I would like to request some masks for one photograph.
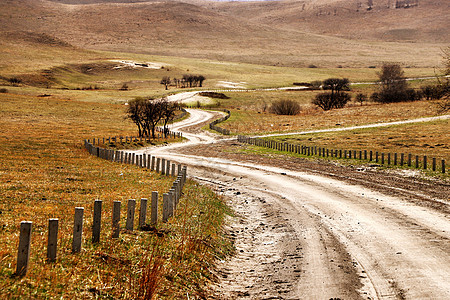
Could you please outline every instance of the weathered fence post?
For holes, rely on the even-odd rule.
[[[387,157],[388,161],[388,165],[392,164],[391,163],[391,153],[388,153],[388,159]]]
[[[157,225],[158,211],[158,193],[157,191],[153,191],[152,193],[151,204],[151,224]]]
[[[112,226],[112,238],[119,238],[120,230],[120,215],[121,205],[121,201],[114,201],[113,204]]]
[[[411,167],[412,163],[412,155],[410,152],[408,155],[408,167]]]
[[[397,165],[398,155],[397,153],[394,153],[394,165]]]
[[[385,160],[384,153],[381,153],[381,164],[383,164],[384,166]]]
[[[419,167],[419,157],[420,156],[416,155],[415,160],[415,168],[418,169]]]
[[[57,219],[49,219],[48,233],[47,254],[47,261],[50,262],[56,262],[57,250],[58,227],[59,220]]]
[[[28,266],[30,251],[31,242],[32,222],[26,221],[22,221],[20,225],[19,247],[17,256],[16,275],[20,276],[24,276],[28,270]]]
[[[432,161],[432,170],[435,171],[436,171],[436,158],[433,158]]]
[[[175,201],[175,192],[173,188],[169,190],[169,212],[168,216],[171,217],[175,216],[174,215]]]
[[[426,171],[427,167],[427,157],[426,154],[423,158],[423,169],[425,169]]]
[[[170,171],[171,161],[169,160],[167,160],[166,169],[166,175],[169,176],[170,176]]]
[[[173,165],[172,163],[171,176],[175,177],[176,168],[174,163]]]
[[[149,169],[151,168],[151,156],[152,155],[148,154],[147,159],[147,163],[146,168]]]
[[[73,253],[78,253],[81,251],[82,241],[83,221],[84,208],[82,207],[75,207],[74,223],[73,230],[72,252]]]
[[[152,155],[151,162],[151,171],[154,171],[155,169],[155,162],[156,158],[153,156]]]
[[[158,157],[156,161],[156,172],[159,173],[160,167],[160,160],[162,160]]]
[[[445,173],[445,161],[446,160],[442,159],[441,164],[441,169],[442,173]]]
[[[161,173],[162,175],[166,175],[166,159],[163,158],[161,164]]]
[[[97,244],[100,240],[101,224],[101,219],[102,201],[100,200],[95,200],[94,205],[93,221],[92,230],[92,242]]]
[[[148,200],[145,198],[141,198],[140,205],[139,222],[139,228],[141,228],[145,225],[147,212],[147,204]]]
[[[164,193],[163,196],[163,212],[162,219],[163,217],[163,222],[167,222],[169,213],[169,205],[170,197],[168,193]]]
[[[128,201],[127,212],[126,229],[130,231],[133,231],[134,225],[135,207],[136,202],[135,199],[129,199]]]

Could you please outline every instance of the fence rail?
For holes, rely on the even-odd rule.
[[[299,145],[297,144],[291,144],[286,142],[282,143],[276,141],[239,135],[238,137],[238,141],[257,146],[269,148],[277,150],[309,156],[328,157],[344,159],[355,159],[378,163],[382,165],[403,166],[412,167],[416,169],[431,170],[437,172],[446,173],[445,159],[438,162],[437,158],[431,158],[431,164],[428,164],[429,160],[427,155],[422,156],[402,153],[386,153],[377,151],[367,150],[332,149],[324,147]]]
[[[209,125],[210,129],[214,130],[224,135],[230,135],[230,131],[227,129],[222,128],[218,126],[215,125],[225,121],[231,116],[231,112],[229,110],[225,109],[224,110],[224,111],[227,115],[210,123]]]

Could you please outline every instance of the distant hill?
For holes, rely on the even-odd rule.
[[[449,6],[448,1],[419,0],[419,7],[404,9],[387,9],[382,1],[372,0],[376,4],[369,12],[363,3],[357,12],[357,2],[321,0],[316,1],[211,2],[196,0],[174,1],[88,0],[2,0],[0,4],[0,35],[12,37],[15,33],[26,38],[26,32],[48,37],[60,43],[87,49],[91,49],[206,58],[264,64],[290,66],[309,66],[313,65],[326,67],[379,65],[383,61],[392,60],[415,66],[434,66],[440,63],[440,49],[449,43],[448,24]]]
[[[450,43],[450,1],[446,0],[315,0],[305,0],[303,1],[276,1],[255,3],[239,2],[209,2],[208,7],[218,12],[241,17],[252,22],[274,26],[286,29],[356,39],[394,41],[433,42]]]

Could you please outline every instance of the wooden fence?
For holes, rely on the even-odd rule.
[[[344,159],[355,159],[373,162],[383,165],[406,166],[418,169],[430,170],[445,173],[446,171],[445,164],[445,160],[438,161],[438,159],[433,157],[429,159],[426,155],[422,156],[402,153],[386,153],[370,150],[331,149],[323,147],[292,144],[285,142],[283,143],[271,140],[267,140],[262,138],[256,138],[245,136],[238,136],[238,141],[258,146],[309,156],[330,157]]]
[[[122,151],[105,149],[94,145],[94,140],[85,140],[85,146],[89,153],[103,159],[122,163],[131,164],[157,171],[164,175],[176,177],[169,192],[163,194],[162,217],[162,221],[166,222],[174,215],[182,195],[182,190],[186,181],[187,167],[179,164],[176,165],[169,160],[157,158],[153,156],[144,154],[138,155]],[[28,269],[31,247],[32,221],[21,221],[20,228],[19,244],[17,256],[16,275],[20,276],[24,276]],[[159,196],[157,191],[153,191],[151,195],[150,210],[148,210],[148,199],[144,198],[140,199],[140,206],[138,218],[138,228],[141,229],[147,222],[148,211],[150,211],[150,219],[149,224],[156,225],[158,218],[158,206]],[[75,207],[73,224],[72,253],[77,253],[82,250],[84,207]],[[48,227],[47,262],[55,262],[57,259],[57,247],[59,219],[49,219]],[[92,221],[92,243],[99,243],[102,225],[102,200],[95,200]],[[114,240],[120,236],[120,219],[122,202],[118,201],[114,201],[112,215],[112,229],[111,236]],[[129,199],[127,202],[125,229],[129,232],[134,230],[136,203],[136,199]],[[117,140],[117,138],[107,138],[108,141]]]
[[[215,125],[225,121],[231,116],[231,112],[229,110],[225,109],[224,110],[225,113],[226,111],[227,115],[210,123],[209,125],[210,129],[214,130],[224,135],[230,135],[230,131],[227,129],[222,128],[218,126]]]
[[[152,139],[151,137],[126,136],[125,136],[116,136],[112,137],[108,137],[96,138],[89,139],[89,143],[90,142],[94,145],[104,145],[107,143],[120,143],[120,144],[124,143],[141,142],[145,142],[149,143]],[[168,131],[167,136],[171,138],[182,138],[183,136],[181,132],[176,132]],[[160,139],[164,138],[164,132],[163,128],[157,127],[156,129],[156,133],[155,138]]]

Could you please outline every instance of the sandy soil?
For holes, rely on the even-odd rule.
[[[241,152],[247,146],[228,139],[219,140],[211,134],[203,134],[197,129],[208,118],[216,118],[215,114],[191,110],[191,118],[176,126],[192,141],[184,144],[146,149],[142,151],[186,164],[189,176],[209,185],[226,196],[237,215],[229,220],[226,230],[229,237],[234,240],[236,247],[235,255],[219,263],[216,270],[218,281],[211,286],[211,299],[446,299],[450,298],[450,252],[449,183],[406,177],[398,173],[388,173],[369,168],[358,169],[320,161],[288,158],[283,156],[258,156]]]

